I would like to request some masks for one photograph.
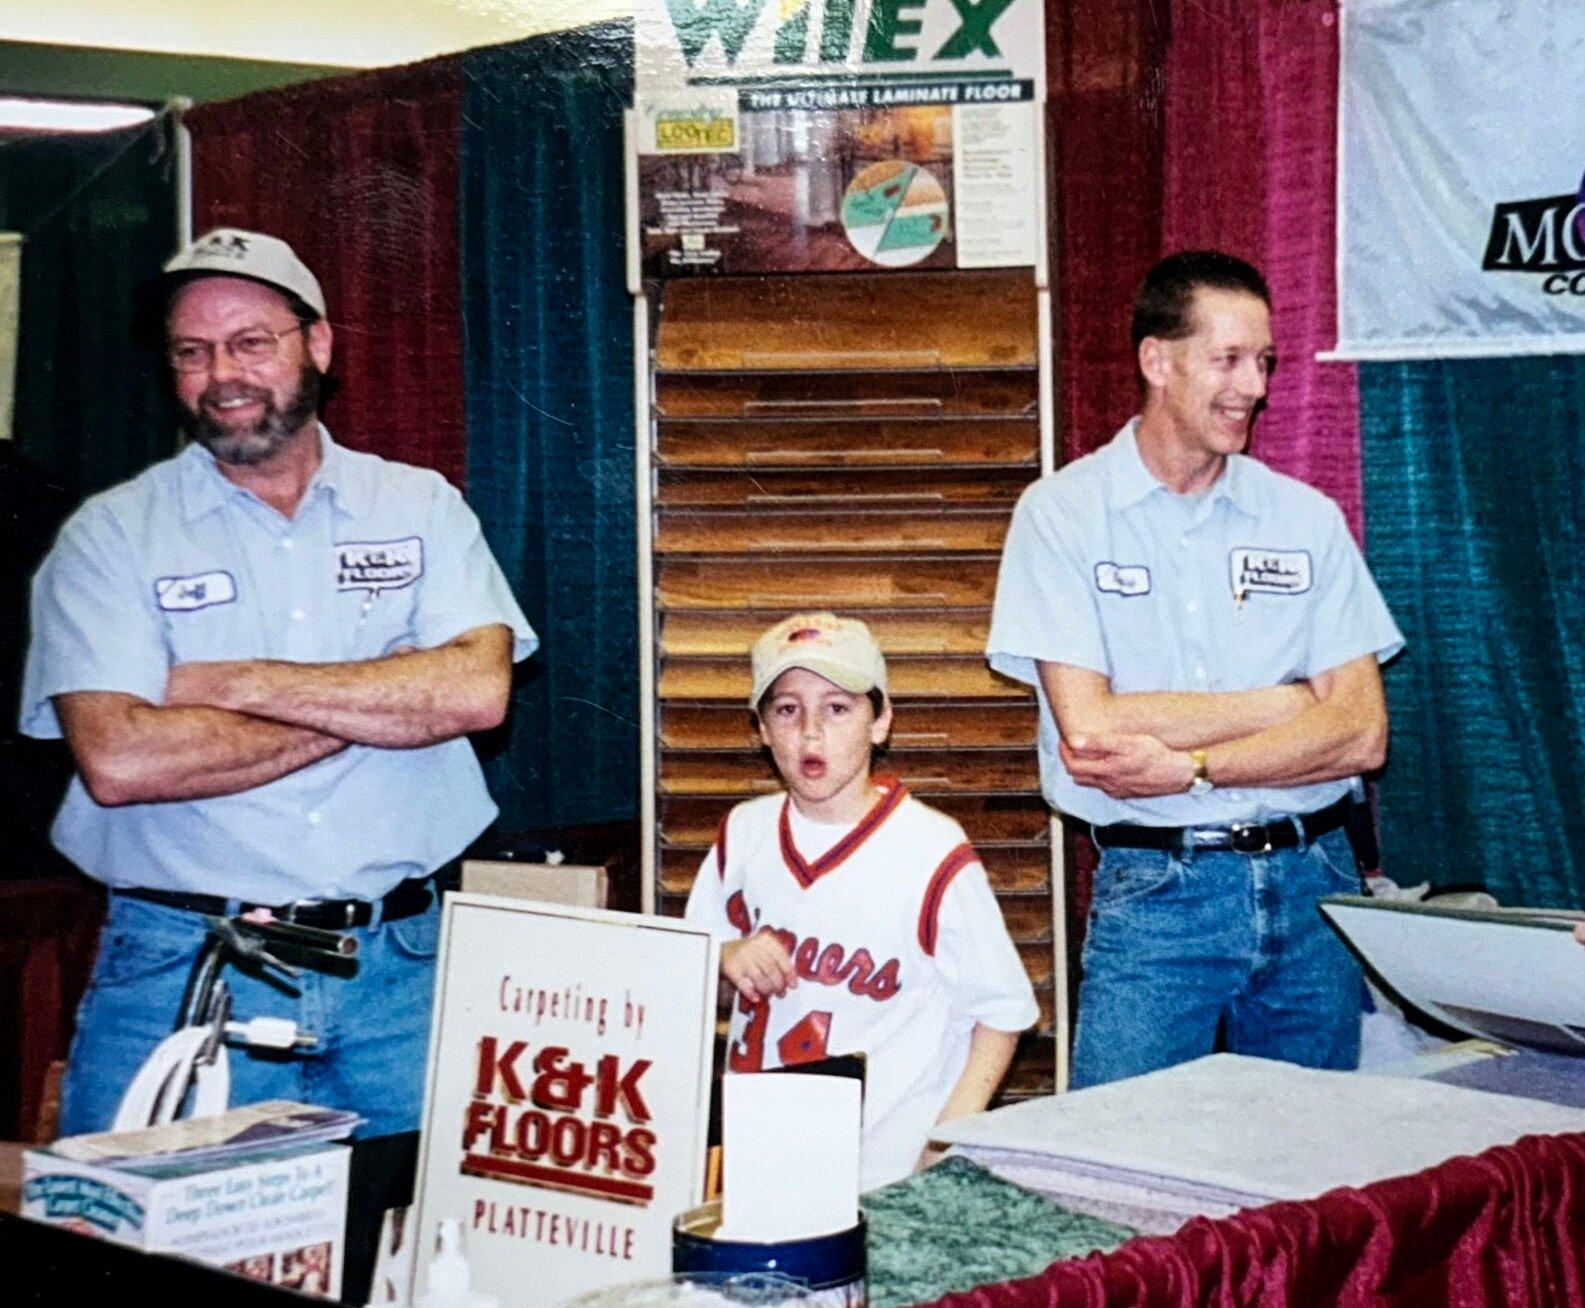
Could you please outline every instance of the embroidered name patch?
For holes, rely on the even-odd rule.
[[[341,542],[334,546],[337,591],[363,591],[374,592],[404,588],[423,576],[423,540],[415,536],[397,540],[372,542]]]
[[[157,579],[154,584],[157,602],[162,610],[173,612],[191,611],[216,605],[235,602],[237,595],[234,578],[227,571],[212,571],[185,577],[166,577]]]
[[[1296,595],[1309,591],[1312,584],[1312,563],[1310,553],[1305,550],[1276,550],[1241,547],[1230,550],[1230,581],[1235,600],[1250,594]]]
[[[1099,591],[1127,596],[1137,596],[1149,593],[1151,586],[1149,569],[1143,565],[1124,565],[1111,562],[1100,562],[1095,565],[1095,582]]]

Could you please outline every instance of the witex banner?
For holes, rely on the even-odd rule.
[[[498,1297],[507,1308],[558,1304],[589,1289],[670,1274],[672,1220],[701,1199],[715,1006],[717,949],[708,935],[665,919],[464,894],[446,898],[417,1191],[417,1296],[442,1218],[459,1219],[475,1288]]]
[[[1037,115],[1044,96],[1043,0],[636,0],[635,80],[641,256],[645,276],[1008,266],[1035,263],[1042,164]]]
[[[1340,98],[1339,358],[1400,358],[1585,351],[1585,120],[1571,96],[1585,62],[1585,5],[1578,0],[1345,0]]]

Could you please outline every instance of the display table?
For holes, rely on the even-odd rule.
[[[936,1299],[943,1308],[1160,1308],[1206,1304],[1310,1307],[1329,1305],[1585,1308],[1585,1140],[1585,1134],[1528,1138],[1410,1176],[1330,1193],[1312,1201],[1268,1205],[1220,1221],[1194,1220],[1172,1237],[1127,1240],[1125,1229],[1064,1210],[956,1158],[867,1199],[871,1225],[870,1282],[872,1308],[889,1308]],[[261,1305],[321,1302],[177,1259],[146,1254],[0,1215],[0,1257],[7,1269],[8,1305],[55,1305],[164,1297],[164,1302]],[[382,1207],[409,1196],[416,1139],[409,1134],[354,1144],[354,1178],[344,1301],[364,1302]]]

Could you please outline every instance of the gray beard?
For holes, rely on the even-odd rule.
[[[201,444],[220,462],[234,466],[252,466],[267,461],[294,435],[313,419],[317,411],[323,374],[311,364],[304,363],[297,388],[284,408],[277,408],[271,395],[260,388],[234,384],[222,387],[212,386],[200,397],[197,410],[182,413],[182,426],[187,437]],[[209,416],[204,406],[208,401],[239,397],[261,400],[265,410],[251,426],[241,429],[221,424]]]

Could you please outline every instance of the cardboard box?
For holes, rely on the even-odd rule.
[[[462,862],[462,891],[585,908],[605,908],[609,898],[608,875],[605,866],[577,864],[471,859]]]
[[[147,1251],[182,1255],[244,1275],[313,1294],[339,1297],[344,1256],[350,1149],[341,1145],[315,1144],[271,1152],[220,1165],[168,1158],[115,1167],[79,1162],[41,1150],[29,1150],[24,1159],[22,1215]]]

